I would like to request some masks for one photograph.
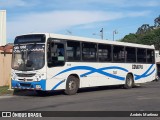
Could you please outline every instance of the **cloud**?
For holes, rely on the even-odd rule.
[[[138,0],[140,1],[136,0],[138,1],[134,0],[100,0],[102,1],[96,0],[81,0],[81,2],[87,1],[86,2],[87,4],[96,3],[96,4],[99,3],[109,5],[120,7],[152,7],[159,6],[160,5],[160,1],[158,0]]]
[[[133,0],[127,1],[129,0],[124,0],[124,2],[119,6],[122,7],[158,7],[160,5],[160,1],[158,0],[146,0],[148,1],[144,0],[137,1]]]
[[[34,0],[30,1],[28,0],[24,1],[26,0],[0,0],[0,7],[4,8],[8,8],[21,7],[29,7],[37,5],[38,2]],[[27,3],[27,1],[28,1],[28,2]]]
[[[137,17],[146,16],[150,14],[152,12],[150,11],[143,11],[139,12],[125,12],[125,17]]]
[[[118,8],[139,7],[158,7],[160,5],[160,1],[158,0],[78,0],[80,1],[74,0],[67,0],[67,2],[63,1],[65,0],[54,0],[54,3],[56,4],[48,4],[47,6],[56,8],[61,9],[77,9],[75,8],[79,9],[86,8],[84,9],[90,8],[94,8],[96,7],[98,10],[98,7],[95,6],[101,5],[102,7],[103,5],[107,7],[105,8],[114,7]],[[53,0],[45,0],[47,1],[51,3],[52,3]],[[65,4],[63,3],[65,2]]]
[[[17,35],[24,34],[22,33],[39,32],[56,32],[60,30],[64,30],[70,27],[76,26],[79,25],[84,25],[96,22],[107,21],[114,20],[127,17],[135,17],[144,16],[150,13],[148,11],[136,12],[128,12],[124,13],[120,12],[113,12],[95,11],[51,11],[53,12],[38,13],[34,13],[21,16],[20,16],[15,19],[14,17],[14,21],[8,21],[7,24],[7,33],[9,38],[13,38]]]
[[[7,7],[20,6],[24,6],[26,3],[22,0],[0,0],[0,6]]]

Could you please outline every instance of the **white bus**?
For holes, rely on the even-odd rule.
[[[47,91],[58,90],[64,90],[66,94],[72,95],[77,93],[78,89],[81,88],[99,86],[118,85],[122,85],[126,88],[132,88],[135,84],[148,82],[154,80],[156,77],[156,73],[155,56],[154,52],[155,50],[154,46],[136,44],[120,42],[79,37],[63,35],[55,34],[44,33],[44,34],[37,33],[35,34],[30,34],[18,36],[15,38],[14,45],[12,60],[12,89],[28,89],[35,90],[39,93]]]

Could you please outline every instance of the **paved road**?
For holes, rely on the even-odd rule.
[[[80,90],[78,94],[70,96],[64,95],[62,91],[53,92],[45,96],[39,96],[34,92],[26,92],[25,90],[24,94],[16,94],[12,97],[0,97],[0,111],[160,111],[160,82],[150,82],[152,83],[148,83],[144,84],[140,87],[135,88],[131,89],[124,89],[117,87],[105,87],[88,89],[84,89]]]

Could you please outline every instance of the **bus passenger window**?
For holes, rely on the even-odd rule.
[[[151,50],[147,49],[147,63],[154,63],[155,62],[154,51],[155,50]]]
[[[100,62],[104,62],[111,61],[111,45],[107,45],[99,44],[98,47],[98,57]]]
[[[82,46],[82,60],[85,61],[89,61],[87,62],[92,61],[90,62],[96,61],[97,56],[95,55],[97,55],[97,51],[96,44],[92,43],[83,43]]]
[[[142,63],[146,63],[146,49],[141,48],[137,48],[137,62]]]
[[[133,63],[131,62],[135,63],[136,61],[136,49],[132,47],[126,47],[126,62]]]
[[[66,50],[67,54],[66,52],[67,58],[67,60],[70,61],[79,61],[80,59],[80,42],[71,41],[67,41],[67,49]]]
[[[64,51],[64,44],[60,43],[50,43],[48,46],[48,67],[63,66],[65,61],[64,56],[65,56]]]
[[[113,61],[116,62],[125,62],[125,58],[126,54],[124,47],[120,46],[113,46]]]

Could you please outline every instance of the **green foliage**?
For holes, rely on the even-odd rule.
[[[0,96],[3,95],[4,95],[8,94],[6,95],[11,94],[14,92],[7,89],[9,89],[9,86],[0,86]]]
[[[122,40],[124,42],[137,43],[138,42],[137,39],[137,35],[135,34],[128,34],[130,35],[126,35]]]
[[[160,50],[160,28],[158,29],[156,29],[152,31],[149,31],[143,34],[130,34],[125,36],[121,41],[122,42],[127,42],[140,44],[151,45],[155,45],[155,48],[158,50]]]

